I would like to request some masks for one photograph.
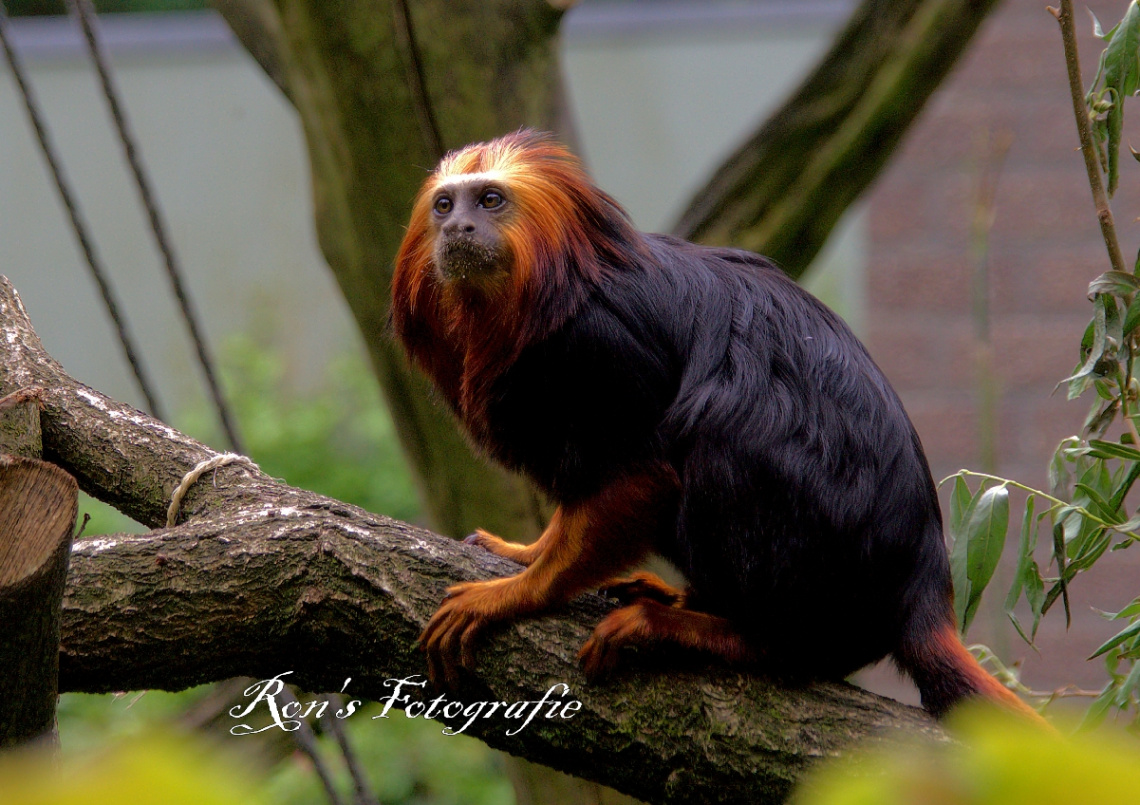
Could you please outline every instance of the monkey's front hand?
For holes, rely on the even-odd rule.
[[[543,547],[538,542],[528,545],[508,542],[482,529],[478,529],[463,540],[466,544],[478,546],[493,554],[527,566],[532,565]]]
[[[508,617],[510,613],[504,611],[502,604],[502,585],[511,579],[497,579],[489,581],[463,583],[450,587],[440,607],[432,617],[419,639],[419,646],[426,653],[429,677],[435,686],[442,684],[451,689],[457,688],[459,679],[459,666],[471,670],[475,665],[475,645],[478,634],[492,623]]]

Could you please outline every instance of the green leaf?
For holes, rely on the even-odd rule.
[[[1129,706],[1131,696],[1140,686],[1140,663],[1135,663],[1127,678],[1120,685],[1114,700],[1115,705],[1119,708],[1125,709]]]
[[[1036,496],[1031,494],[1026,503],[1025,512],[1023,516],[1019,544],[1017,553],[1018,559],[1018,564],[1011,587],[1007,595],[1004,605],[1006,612],[1011,614],[1019,599],[1026,582],[1027,575],[1030,571],[1037,539],[1036,521],[1034,515]]]
[[[1093,654],[1088,657],[1090,660],[1100,656],[1115,647],[1134,637],[1140,636],[1140,619],[1119,632],[1111,638],[1103,643]]]
[[[1080,346],[1080,353],[1083,357],[1091,349],[1095,339],[1095,327],[1096,321],[1095,316],[1090,321],[1082,335]]]
[[[1087,417],[1082,426],[1085,432],[1090,435],[1102,436],[1109,426],[1113,422],[1120,407],[1119,399],[1115,398],[1102,408],[1099,401],[1094,402]],[[1087,378],[1083,382],[1087,383]]]
[[[1068,579],[1067,575],[1065,529],[1062,521],[1054,524],[1053,533],[1053,550],[1054,559],[1058,565],[1059,575],[1058,581],[1046,596],[1042,606],[1042,614],[1049,609],[1058,596],[1063,597],[1066,619],[1066,628],[1071,624],[1071,611],[1067,587]]]
[[[950,502],[950,513],[949,528],[952,536],[960,533],[965,514],[969,507],[973,497],[963,476],[960,474],[955,477],[955,483]]]
[[[1090,568],[1105,552],[1111,544],[1111,535],[1107,529],[1101,529],[1096,532],[1094,537],[1085,542],[1080,552],[1071,559],[1068,569],[1070,578]]]
[[[1048,476],[1050,491],[1053,496],[1062,499],[1068,499],[1071,495],[1071,489],[1072,475],[1067,465],[1072,460],[1068,458],[1067,453],[1073,446],[1080,443],[1078,437],[1072,436],[1062,441],[1058,446],[1048,467]]]
[[[1104,499],[1098,491],[1094,488],[1081,483],[1078,483],[1076,488],[1085,494],[1089,499],[1089,506],[1087,507],[1090,512],[1110,524],[1118,524],[1124,521],[1112,507],[1108,501]]]
[[[1106,87],[1113,87],[1123,96],[1135,94],[1140,78],[1140,70],[1138,70],[1138,46],[1140,46],[1140,8],[1134,0],[1129,6],[1120,22],[1111,33],[1106,50],[1104,83]]]
[[[1096,297],[1105,309],[1106,345],[1106,353],[1111,346],[1113,356],[1123,341],[1123,326],[1117,298],[1107,294],[1101,294]]]
[[[1110,197],[1117,188],[1119,149],[1123,124],[1123,100],[1134,93],[1140,83],[1140,62],[1137,57],[1140,46],[1140,9],[1134,1],[1129,6],[1121,22],[1102,38],[1108,43],[1101,56],[1097,74],[1086,100],[1093,112],[1093,130],[1099,144],[1107,139],[1107,147],[1102,150],[1102,162],[1106,162],[1107,187]]]
[[[1140,597],[1134,599],[1131,603],[1121,610],[1117,612],[1099,612],[1104,618],[1111,620],[1129,618],[1140,615]]]
[[[1140,462],[1140,450],[1120,443],[1106,440],[1095,440],[1089,440],[1088,447],[1083,449],[1082,454],[1089,455],[1099,458],[1113,458],[1136,462]]]
[[[970,595],[968,571],[968,549],[969,539],[967,527],[981,491],[978,496],[973,496],[963,477],[959,475],[956,479],[951,498],[948,528],[952,543],[950,559],[953,586],[955,593],[955,608],[959,626],[964,622],[965,608]]]
[[[1140,476],[1140,463],[1134,463],[1129,467],[1128,472],[1124,479],[1113,493],[1109,503],[1117,510],[1121,510],[1122,505],[1125,498],[1135,482]],[[1132,530],[1140,525],[1140,521],[1136,525],[1124,530]]]
[[[1009,494],[1005,486],[996,486],[984,491],[974,505],[967,525],[967,564],[966,571],[968,583],[967,598],[962,614],[961,630],[964,634],[974,617],[983,592],[991,579],[1002,553],[1008,528],[1009,510]]]
[[[1113,196],[1118,186],[1119,178],[1119,148],[1122,137],[1123,121],[1123,101],[1117,93],[1118,99],[1108,114],[1107,121],[1107,144],[1106,148],[1107,160],[1107,173],[1106,190],[1109,197]]]
[[[1117,396],[1113,388],[1104,379],[1099,379],[1093,382],[1094,389],[1099,397],[1105,401],[1112,402],[1116,400]],[[1089,426],[1086,423],[1086,428]]]
[[[1031,564],[1031,570],[1026,576],[1026,599],[1034,616],[1030,642],[1034,641],[1044,610],[1045,597],[1044,588],[1044,582],[1037,564],[1034,560]]]
[[[1140,289],[1140,281],[1133,275],[1125,272],[1109,270],[1089,283],[1088,292],[1090,300],[1098,294],[1112,294],[1120,296],[1132,294]]]
[[[1023,640],[1032,645],[1032,640],[1024,631],[1014,611],[1023,589],[1027,590],[1031,582],[1030,575],[1034,573],[1033,555],[1037,540],[1037,526],[1039,521],[1034,515],[1036,495],[1030,495],[1026,503],[1018,549],[1018,564],[1011,587],[1005,600],[1004,607],[1008,617]]]
[[[1123,324],[1123,331],[1124,335],[1128,335],[1132,333],[1140,322],[1140,296],[1133,299],[1126,312]],[[1138,264],[1137,269],[1140,270],[1140,254],[1138,254]]]
[[[1092,19],[1094,27],[1094,35],[1098,38],[1104,39],[1108,37],[1102,32],[1102,27],[1098,19],[1092,11],[1089,8],[1087,11]]]
[[[1094,729],[1103,722],[1107,714],[1114,706],[1117,685],[1115,681],[1109,681],[1087,710],[1078,728],[1079,733]]]
[[[1073,374],[1058,383],[1057,388],[1069,383],[1068,399],[1076,399],[1089,384],[1081,382],[1093,376],[1098,364],[1104,356],[1107,342],[1110,310],[1106,300],[1112,300],[1112,297],[1102,294],[1097,297],[1098,304],[1094,305],[1094,317],[1092,323],[1092,338],[1087,348],[1082,338],[1082,354],[1084,361]],[[1112,309],[1115,310],[1115,303],[1113,299]]]

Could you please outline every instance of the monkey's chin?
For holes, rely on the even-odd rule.
[[[437,249],[435,263],[442,278],[447,282],[469,285],[480,286],[492,281],[507,270],[507,262],[499,251],[474,241],[452,241]]]

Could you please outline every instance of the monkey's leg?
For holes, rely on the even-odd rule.
[[[668,605],[643,597],[630,605],[614,611],[600,622],[578,655],[587,678],[593,681],[603,677],[616,666],[620,649],[625,646],[671,643],[684,648],[708,653],[737,664],[756,661],[757,653],[725,618]]]
[[[420,644],[426,653],[430,678],[454,688],[458,680],[458,667],[474,667],[476,636],[489,625],[531,615],[574,598],[642,559],[652,548],[654,535],[675,518],[678,484],[673,472],[655,469],[621,478],[589,499],[559,507],[538,543],[535,557],[529,567],[517,576],[454,585],[420,637]]]

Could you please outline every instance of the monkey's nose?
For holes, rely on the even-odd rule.
[[[473,234],[476,230],[476,226],[474,222],[469,219],[458,217],[454,217],[445,224],[444,229],[445,234],[451,236],[463,234],[468,235]]]

